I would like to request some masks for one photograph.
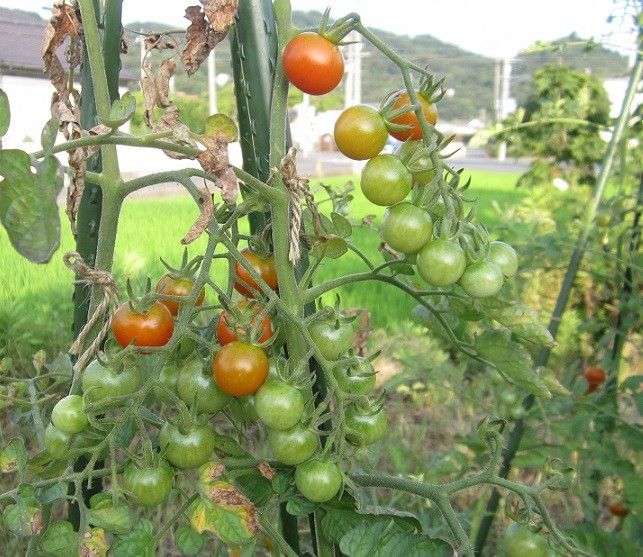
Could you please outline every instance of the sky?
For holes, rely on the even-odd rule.
[[[608,15],[619,15],[626,0],[394,0],[290,0],[294,10],[323,10],[330,6],[332,16],[339,17],[353,11],[360,13],[364,24],[370,27],[407,35],[427,34],[475,53],[497,58],[510,57],[537,41],[546,41],[564,37],[575,31],[582,38],[592,38],[622,47],[620,51],[633,57],[633,33],[614,32],[627,26],[619,22],[619,17],[611,24],[607,23]],[[198,3],[194,0],[123,0],[124,22],[149,20],[184,27],[184,6]],[[52,4],[44,0],[0,0],[0,6],[35,11],[47,16],[46,8]]]

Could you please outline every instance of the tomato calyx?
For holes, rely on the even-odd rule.
[[[322,36],[331,42],[337,45],[344,44],[342,41],[354,28],[356,24],[360,22],[360,17],[358,14],[352,13],[337,20],[330,25],[329,26],[330,14],[330,8],[327,8],[323,13],[317,32]]]
[[[268,314],[268,306],[263,306],[254,300],[243,300],[235,304],[229,304],[223,300],[224,311],[218,316],[216,327],[217,338],[222,346],[237,340],[265,348],[274,342],[278,331],[274,330],[272,321]]]

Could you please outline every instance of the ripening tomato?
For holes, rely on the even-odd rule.
[[[123,473],[123,487],[128,494],[142,507],[150,507],[155,506],[165,501],[173,486],[174,478],[174,473],[172,468],[168,462],[162,459],[156,465],[139,467],[133,462],[128,463]]]
[[[491,261],[482,260],[472,263],[467,266],[459,280],[459,282],[465,292],[470,296],[476,298],[483,298],[493,296],[499,292],[503,284],[503,273],[500,267]]]
[[[249,301],[245,300],[237,304],[241,316],[238,322],[234,315],[227,311],[222,312],[217,321],[217,337],[221,346],[225,345],[236,340],[250,340],[245,338],[251,330],[256,329],[258,337],[256,343],[263,343],[270,339],[273,333],[273,329],[272,322],[269,316],[265,315],[261,316],[261,310],[259,306],[255,304],[249,305]],[[256,322],[261,319],[260,323]]]
[[[188,297],[191,294],[194,286],[193,281],[187,278],[177,278],[168,273],[159,279],[155,289],[157,293],[174,296]],[[161,300],[161,303],[167,307],[173,316],[178,315],[180,302],[172,300]],[[201,289],[195,301],[195,306],[201,306],[205,297],[205,290]]]
[[[255,394],[254,404],[255,410],[260,420],[267,426],[273,429],[280,430],[288,429],[298,423],[303,415],[305,403],[303,395],[296,387],[276,378],[269,378],[259,389]]]
[[[505,277],[508,278],[513,277],[516,273],[518,265],[518,260],[517,255],[512,246],[504,242],[498,241],[492,241],[489,245],[488,259],[500,267]]]
[[[383,154],[372,158],[366,164],[362,170],[360,182],[361,189],[365,197],[375,205],[384,206],[391,206],[403,200],[411,191],[413,182],[412,175],[397,156],[389,154]]]
[[[167,307],[157,300],[146,312],[142,313],[133,310],[128,302],[121,304],[114,313],[111,326],[114,337],[120,346],[125,347],[131,344],[140,347],[156,347],[165,345],[173,335],[174,324],[172,315]]]
[[[386,210],[382,220],[381,231],[382,237],[387,244],[395,250],[405,254],[412,254],[418,252],[431,238],[433,234],[433,222],[429,214],[421,208],[409,202],[401,202]]]
[[[91,402],[101,401],[112,397],[129,395],[137,391],[141,383],[140,370],[134,365],[126,365],[120,370],[118,370],[103,366],[99,360],[94,360],[87,365],[83,372],[81,382],[83,392],[86,399]]]
[[[354,160],[367,160],[379,154],[385,146],[388,137],[388,133],[384,119],[377,110],[367,105],[357,105],[348,108],[341,113],[334,126],[334,139],[339,151],[347,157]]]
[[[82,396],[76,395],[68,395],[57,402],[52,411],[51,417],[51,421],[57,429],[65,433],[72,434],[81,432],[86,428],[89,422],[86,414],[84,410],[83,400]]]
[[[447,286],[456,283],[460,278],[465,270],[466,260],[464,252],[457,242],[445,239],[437,239],[429,242],[419,251],[417,258],[417,267],[420,274],[428,283],[434,286]]]
[[[297,466],[295,473],[295,483],[297,488],[301,494],[311,501],[320,503],[332,499],[340,490],[342,483],[342,474],[337,464],[333,462],[319,459],[313,459]]]
[[[222,391],[233,396],[245,396],[255,393],[264,383],[268,374],[269,364],[267,356],[261,348],[239,341],[235,341],[225,345],[217,354],[212,363],[214,381]]]
[[[277,289],[277,278],[274,260],[272,256],[264,259],[248,249],[244,249],[241,253],[257,273],[273,291]],[[237,261],[235,264],[235,273],[237,280],[235,281],[234,288],[245,297],[252,298],[260,291],[259,287],[248,271]]]
[[[340,82],[344,73],[344,61],[341,53],[337,45],[319,34],[314,32],[303,32],[291,39],[284,49],[283,58],[283,67],[285,75],[289,82],[305,93],[313,95],[323,95],[333,90]]]
[[[421,139],[423,135],[422,129],[415,113],[410,111],[391,119],[391,123],[399,125],[405,125],[409,128],[399,131],[388,131],[391,136],[401,141],[405,141],[409,139]],[[430,124],[435,125],[438,119],[436,107],[426,99],[419,91],[417,95],[425,118]],[[396,110],[402,108],[411,104],[408,93],[404,90],[399,90],[389,95],[383,104],[392,101],[392,110]]]
[[[603,368],[599,367],[589,367],[585,369],[583,374],[588,384],[587,393],[591,393],[596,391],[605,381],[607,377],[607,375]]]

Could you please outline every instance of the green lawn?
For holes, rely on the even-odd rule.
[[[0,228],[0,245],[3,256],[0,260],[0,275],[2,282],[0,293],[0,356],[19,350],[26,357],[30,349],[37,349],[44,345],[56,350],[66,345],[69,339],[71,317],[72,273],[62,264],[62,254],[73,249],[74,243],[64,214],[61,247],[48,265],[37,265],[27,262],[10,247],[4,230]],[[118,234],[114,270],[119,282],[123,283],[126,277],[132,279],[134,286],[141,287],[147,274],[155,281],[163,272],[160,256],[169,262],[179,262],[184,247],[178,242],[198,214],[193,202],[187,195],[156,199],[133,199],[124,205]],[[341,291],[344,307],[366,307],[372,312],[373,325],[394,328],[406,315],[413,304],[401,294],[388,286],[358,284]],[[517,174],[506,173],[472,172],[472,186],[469,191],[469,197],[478,199],[478,213],[481,220],[491,227],[499,219],[494,205],[504,206],[517,203],[523,196],[523,192],[515,189]],[[325,263],[318,274],[320,279],[358,271],[364,267],[355,255],[348,254],[339,260]],[[374,230],[355,226],[353,241],[365,252],[377,260],[378,233]],[[383,209],[370,204],[356,187],[352,214],[357,222],[370,213],[381,217]],[[203,249],[205,240],[201,239],[189,248],[194,255]],[[333,185],[344,183],[352,177],[335,177],[324,181]],[[215,280],[224,280],[223,268],[215,267],[212,274]]]

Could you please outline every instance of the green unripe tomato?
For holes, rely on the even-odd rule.
[[[391,248],[405,254],[412,254],[418,252],[431,238],[433,234],[433,222],[429,214],[421,208],[416,206],[409,202],[401,202],[386,210],[382,220],[381,233],[384,240]]]
[[[188,469],[197,468],[207,462],[215,447],[215,435],[207,425],[201,425],[195,426],[184,432],[177,427],[167,422],[161,430],[159,436],[159,443],[165,457],[173,466],[183,469]]]
[[[460,246],[456,242],[445,239],[437,239],[429,242],[419,251],[416,263],[420,275],[430,284],[434,286],[448,286],[457,282],[464,272],[466,265],[466,260],[464,252]]]
[[[229,402],[231,397],[219,389],[215,383],[211,373],[205,372],[203,363],[197,358],[186,363],[179,371],[177,382],[177,392],[179,396],[186,404],[190,409],[194,403],[197,413],[215,414],[222,410]]]
[[[133,462],[128,463],[123,474],[123,487],[134,500],[142,507],[150,507],[155,506],[165,501],[173,486],[174,480],[174,473],[172,468],[167,461],[161,459],[156,466],[151,466],[139,467]]]
[[[342,483],[342,475],[338,466],[333,462],[316,459],[313,459],[297,466],[295,473],[295,483],[297,488],[302,495],[311,501],[319,503],[327,501],[333,498],[340,490]]]
[[[180,370],[178,365],[173,362],[167,362],[161,369],[159,373],[158,382],[162,385],[169,389],[172,393],[177,394],[177,384]],[[163,402],[169,402],[172,400],[166,391],[162,388],[156,387],[155,389],[156,397]]]
[[[62,431],[57,428],[51,423],[46,426],[44,439],[45,441],[45,447],[51,456],[55,459],[62,460],[67,458],[69,448],[72,442],[73,435]]]
[[[464,291],[470,296],[476,298],[483,298],[493,296],[499,292],[502,287],[504,281],[502,271],[500,267],[491,261],[482,260],[471,264],[467,266],[459,281]]]
[[[549,551],[546,541],[542,536],[532,532],[526,527],[517,523],[512,523],[507,529],[502,543],[505,557],[548,557]]]
[[[137,391],[140,386],[140,372],[137,367],[130,365],[124,367],[119,371],[104,366],[97,360],[90,362],[83,372],[81,381],[82,389],[86,399],[90,402],[100,401],[114,397],[120,396],[129,395]]]
[[[367,395],[372,391],[376,383],[376,376],[372,364],[368,363],[363,363],[357,366],[344,367],[344,366],[334,368],[333,373],[341,390],[345,393]]]
[[[515,276],[518,266],[518,260],[517,255],[512,246],[504,242],[498,241],[494,241],[489,243],[489,250],[488,259],[500,267],[505,277],[509,278]]]
[[[297,388],[277,378],[269,378],[256,393],[254,397],[254,406],[258,417],[267,427],[277,430],[285,430],[291,428],[299,422],[304,412],[304,397]]]
[[[382,154],[369,160],[364,167],[361,174],[360,187],[366,198],[373,203],[380,206],[391,206],[403,200],[410,192],[412,188],[412,175],[396,155]]]
[[[271,429],[268,433],[268,441],[273,455],[281,462],[288,465],[297,465],[311,458],[316,451],[319,445],[319,441],[317,435],[307,427],[300,423],[289,429],[283,431]]]
[[[54,426],[59,430],[63,432],[72,434],[81,432],[88,426],[88,420],[83,407],[83,400],[81,396],[77,395],[68,395],[56,403],[52,411],[51,420]]]
[[[433,162],[428,154],[415,158],[411,163],[410,159],[415,151],[421,147],[422,140],[408,140],[401,144],[396,153],[399,157],[407,166],[411,172],[414,182],[421,186],[428,184],[434,179],[435,175],[433,168]]]
[[[317,347],[325,358],[332,361],[340,359],[348,349],[352,347],[355,335],[352,324],[348,321],[332,319],[319,319],[311,322],[308,327],[309,334]]]
[[[386,432],[387,424],[387,416],[383,409],[374,412],[370,411],[365,412],[352,404],[346,408],[345,415],[345,424],[352,431],[346,434],[346,439],[353,444],[359,446],[370,445],[380,440]]]

